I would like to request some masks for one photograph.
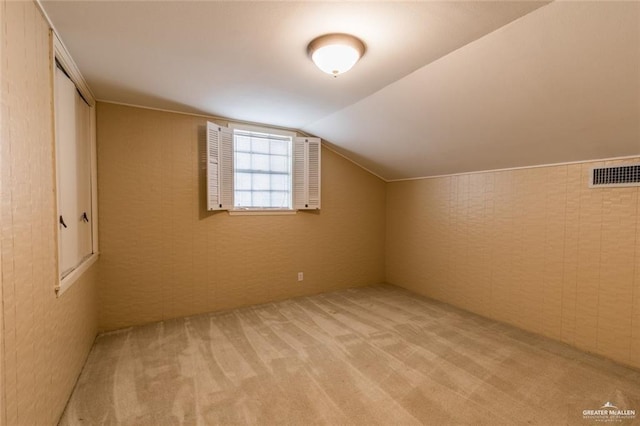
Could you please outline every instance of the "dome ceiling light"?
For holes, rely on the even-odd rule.
[[[312,60],[320,70],[335,77],[351,69],[362,56],[365,51],[365,45],[361,40],[349,34],[337,33],[333,33],[320,36],[312,40],[307,47],[308,53]]]

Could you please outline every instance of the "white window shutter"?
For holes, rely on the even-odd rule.
[[[222,206],[219,200],[219,130],[221,127],[211,122],[207,122],[207,207],[208,210],[220,210]]]
[[[233,130],[224,126],[220,132],[219,149],[219,163],[220,177],[218,181],[222,183],[219,187],[220,201],[223,210],[228,210],[233,208],[234,198],[234,139]]]
[[[308,204],[310,209],[320,209],[321,179],[321,142],[319,138],[308,138]]]
[[[293,163],[293,188],[294,208],[300,210],[313,210],[320,209],[321,179],[321,142],[320,138],[300,137],[294,138]]]
[[[227,210],[232,208],[233,202],[233,130],[211,122],[207,122],[207,210]]]
[[[304,209],[307,200],[306,181],[307,177],[306,172],[306,163],[305,158],[306,144],[303,138],[295,138],[293,144],[293,205],[294,209]]]

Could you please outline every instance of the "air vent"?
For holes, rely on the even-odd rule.
[[[611,167],[593,168],[591,172],[590,187],[621,187],[640,186],[640,164],[631,164]]]

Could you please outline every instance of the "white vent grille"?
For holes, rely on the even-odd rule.
[[[623,165],[611,167],[593,168],[591,172],[590,187],[619,187],[640,186],[640,164],[632,164],[630,165]]]

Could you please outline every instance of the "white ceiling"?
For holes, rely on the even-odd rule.
[[[640,3],[586,3],[496,2],[166,2],[69,2],[43,1],[43,6],[98,99],[189,112],[197,112],[298,129],[318,135],[361,164],[388,179],[421,176],[640,153]],[[330,32],[347,32],[361,37],[367,45],[367,53],[352,71],[335,79],[317,70],[306,55],[306,45],[315,36]]]
[[[556,2],[542,8],[452,53],[344,109],[305,127],[306,131],[317,134],[334,143],[348,156],[387,179],[394,179],[634,155],[640,155],[640,2]]]

